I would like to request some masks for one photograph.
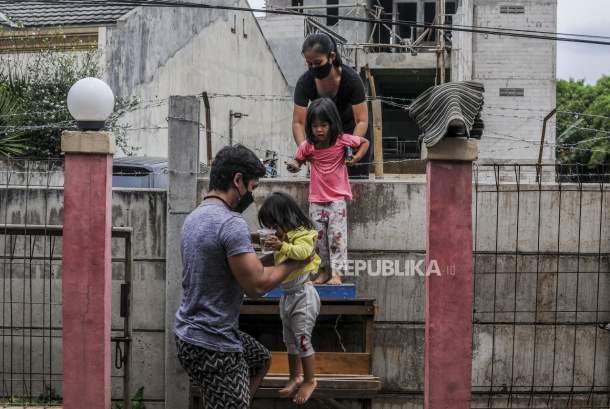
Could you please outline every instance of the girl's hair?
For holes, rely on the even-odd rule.
[[[307,110],[305,131],[308,142],[315,145],[315,136],[312,127],[314,121],[329,122],[329,130],[330,136],[329,143],[332,147],[336,142],[337,138],[343,133],[343,128],[341,118],[335,103],[329,98],[324,97],[314,100],[309,106]]]
[[[288,194],[281,192],[274,192],[266,198],[258,213],[258,221],[261,226],[269,228],[280,228],[285,232],[297,229],[301,227],[309,229],[315,229],[314,225],[301,209],[293,198]]]
[[[308,51],[312,51],[327,55],[331,53],[331,52],[335,52],[336,56],[332,64],[336,67],[340,67],[342,64],[342,60],[337,47],[336,41],[332,37],[325,33],[312,33],[306,37],[302,46],[302,54]]]

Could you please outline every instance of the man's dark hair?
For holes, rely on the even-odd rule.
[[[212,163],[209,181],[209,190],[217,190],[225,192],[231,188],[234,177],[237,173],[241,173],[243,178],[243,183],[247,186],[250,180],[263,177],[266,173],[266,169],[257,156],[251,150],[240,144],[232,146],[225,146],[217,153]]]
[[[305,128],[306,138],[308,142],[315,145],[315,136],[312,127],[314,121],[327,122],[329,125],[329,145],[334,146],[338,137],[343,133],[342,128],[342,123],[340,115],[334,102],[329,98],[324,97],[314,100],[309,106],[307,111]]]

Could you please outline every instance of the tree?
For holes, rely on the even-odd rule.
[[[585,172],[590,173],[606,173],[610,166],[610,76],[602,76],[595,85],[586,84],[582,81],[568,80],[558,80],[557,85],[557,156],[561,164],[575,166]]]
[[[9,94],[5,88],[0,87],[0,158],[5,157],[17,156],[21,155],[25,152],[26,146],[24,145],[21,132],[14,129],[15,123],[16,113],[19,109],[16,100]]]
[[[12,131],[11,138],[18,134],[25,148],[21,151],[12,150],[12,156],[24,155],[31,157],[58,157],[61,153],[60,143],[62,130],[74,128],[74,122],[67,108],[66,100],[69,89],[76,81],[85,77],[101,77],[102,73],[99,64],[99,54],[97,49],[76,53],[56,52],[51,45],[43,51],[29,54],[23,56],[5,56],[0,60],[0,64],[3,68],[0,74],[0,89],[5,90],[5,97],[20,109],[12,108],[13,112],[12,128],[4,128]],[[136,106],[135,101],[116,98],[115,112],[107,122],[107,128],[115,134],[117,146],[129,155],[134,149],[128,146],[125,136],[126,126],[119,126],[118,121],[122,114]]]

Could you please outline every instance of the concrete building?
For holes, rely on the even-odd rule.
[[[292,105],[290,89],[252,13],[185,8],[123,6],[116,3],[90,5],[52,4],[41,2],[0,2],[0,50],[6,58],[26,58],[32,53],[53,47],[54,51],[83,54],[97,48],[104,77],[117,97],[140,101],[138,105],[123,116],[122,122],[127,128],[127,143],[137,148],[136,155],[167,157],[168,100],[169,95],[200,95],[206,91],[209,97],[210,123],[206,124],[205,108],[202,102],[200,156],[201,162],[207,162],[206,128],[211,128],[212,155],[231,141],[251,147],[262,158],[269,149],[284,157],[294,154],[294,144],[290,135]],[[225,0],[226,5],[248,7],[246,0]]]
[[[483,117],[486,127],[480,151],[480,162],[533,162],[538,159],[543,117],[555,107],[556,45],[551,41],[453,31],[447,37],[446,69],[449,80],[475,80],[483,83],[486,89]],[[384,159],[419,157],[416,141],[419,132],[405,112],[405,106],[424,90],[435,84],[437,61],[434,31],[424,27],[390,26],[324,18],[317,19],[268,13],[259,19],[264,32],[289,83],[293,86],[305,67],[300,48],[305,32],[317,30],[313,23],[321,24],[345,42],[339,48],[349,56],[349,63],[358,69],[366,81],[365,68],[369,68],[375,82],[377,95],[383,97],[383,123]],[[557,0],[526,0],[515,2],[495,0],[454,0],[445,3],[446,22],[458,25],[544,31],[555,32],[557,27]],[[385,0],[375,1],[337,0],[267,0],[267,8],[288,8],[302,5],[308,13],[415,21],[423,25],[435,22],[436,0]],[[543,163],[554,163],[555,126],[551,120],[546,130]]]

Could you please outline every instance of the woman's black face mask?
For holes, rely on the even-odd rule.
[[[315,67],[309,67],[310,71],[314,74],[317,79],[321,79],[325,78],[330,74],[332,67],[332,63],[329,58],[326,64]]]

